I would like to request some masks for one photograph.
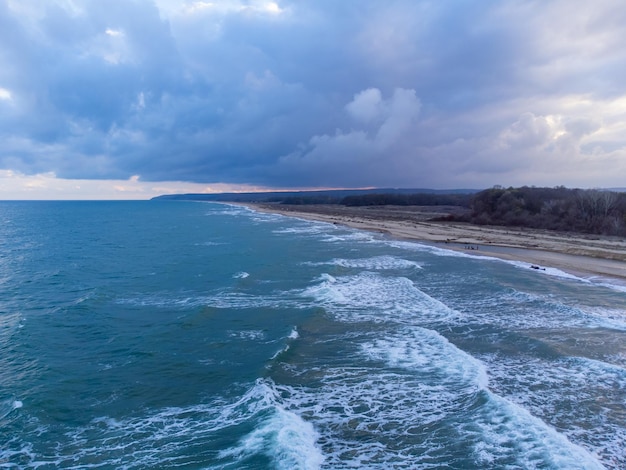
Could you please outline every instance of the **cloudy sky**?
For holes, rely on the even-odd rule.
[[[284,188],[389,187],[470,188],[517,185],[589,187],[625,187],[626,175],[626,4],[621,0],[235,0],[0,0],[0,198],[143,198],[162,193]]]

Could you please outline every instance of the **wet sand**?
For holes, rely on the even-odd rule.
[[[456,222],[431,221],[435,217],[444,216],[457,209],[450,207],[406,207],[394,206],[350,207],[335,205],[296,205],[247,203],[243,205],[259,211],[280,214],[294,217],[343,225],[359,229],[384,233],[396,238],[426,242],[449,249],[461,251],[469,250],[476,254],[526,262],[539,268],[551,267],[582,276],[601,276],[619,278],[626,281],[626,239],[622,238],[511,227],[481,226]]]

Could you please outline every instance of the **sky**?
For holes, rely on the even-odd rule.
[[[165,193],[328,188],[394,187],[447,189],[529,185],[598,188],[626,186],[626,4],[621,0],[313,0],[0,0],[0,199],[143,199]]]

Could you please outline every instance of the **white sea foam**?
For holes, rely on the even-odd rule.
[[[532,269],[533,264],[522,261],[512,260],[507,260],[492,256],[487,252],[467,253],[438,247],[417,242],[392,240],[381,240],[381,242],[394,247],[412,251],[421,251],[444,257],[455,257],[473,259],[496,262],[508,264],[524,270]],[[616,280],[612,279],[593,276],[585,277],[577,276],[554,267],[548,266],[541,266],[540,269],[534,269],[539,273],[549,276],[564,279],[580,282],[586,284],[608,288],[620,292],[626,292],[626,285]]]
[[[548,319],[544,318],[542,323],[555,327],[571,326],[574,327],[578,326],[596,328],[600,327],[605,328],[626,331],[626,312],[618,309],[611,309],[597,306],[575,305],[568,305],[551,298],[544,298],[538,303],[549,309],[552,318]],[[541,315],[540,313],[534,318],[541,322]]]
[[[297,409],[299,415],[310,416],[326,446],[322,446],[330,468],[428,468],[429,462],[449,462],[455,453],[449,446],[449,436],[432,434],[430,430],[450,425],[458,446],[469,446],[473,451],[473,466],[495,468],[537,468],[588,469],[603,468],[597,457],[518,405],[490,391],[485,367],[479,360],[460,350],[436,332],[420,328],[394,332],[388,337],[363,343],[360,350],[370,361],[359,367],[330,367],[325,370],[322,387],[309,390],[291,387],[279,387],[287,409]],[[385,367],[376,366],[377,361],[385,361]]]
[[[584,307],[580,307],[582,311],[588,315],[592,319],[600,326],[611,329],[626,331],[626,310],[594,306],[590,307],[585,305]]]
[[[274,468],[283,469],[301,468],[307,470],[319,469],[324,461],[324,457],[316,444],[319,437],[312,424],[304,420],[294,412],[286,410],[280,403],[279,394],[273,382],[265,380],[259,380],[250,395],[261,397],[257,404],[256,414],[264,414],[263,422],[239,442],[237,446],[223,450],[219,454],[221,458],[235,458],[235,461],[247,456],[262,454],[268,457],[273,463]]]
[[[327,231],[327,227],[322,226],[314,224],[307,224],[303,225],[291,226],[287,227],[273,230],[273,233],[277,234],[298,235],[311,235],[318,236],[325,233]]]
[[[42,467],[54,465],[56,462],[44,462],[38,461],[38,457],[33,449],[33,445],[29,443],[18,443],[18,438],[14,437],[0,447],[0,467],[3,468],[13,469],[32,468],[34,469]],[[24,465],[26,461],[29,462],[29,466]],[[18,463],[13,464],[13,462],[20,462]],[[54,467],[58,468],[58,464]]]
[[[546,415],[531,415],[532,407],[527,408],[489,390],[486,370],[480,362],[452,345],[434,331],[430,336],[422,334],[427,330],[413,329],[414,333],[403,336],[385,335],[381,338],[361,344],[362,350],[371,360],[382,360],[391,371],[378,374],[371,370],[347,369],[325,370],[326,380],[332,389],[315,391],[315,398],[298,397],[298,410],[314,416],[324,441],[334,443],[337,452],[328,452],[331,464],[382,468],[386,463],[399,461],[396,453],[375,447],[364,448],[359,439],[354,441],[341,434],[326,434],[328,428],[342,427],[339,423],[353,423],[359,433],[385,429],[385,435],[393,439],[390,429],[399,428],[409,429],[435,421],[454,418],[455,408],[462,399],[459,388],[470,395],[480,389],[489,399],[474,415],[460,417],[459,429],[472,444],[477,464],[495,467],[540,468],[544,466],[558,468],[602,468],[597,456],[584,448],[585,441],[590,449],[602,449],[576,436],[577,431],[560,432],[541,418]],[[313,297],[339,320],[398,320],[400,312],[429,312],[450,313],[446,306],[420,292],[408,279],[387,277],[373,273],[362,273],[355,276],[323,276],[303,294]],[[563,321],[567,324],[589,325],[591,316],[577,307],[568,306],[542,295],[512,291],[509,299],[511,307],[519,304],[519,312],[506,311],[498,320],[508,327],[515,326],[516,318],[520,327],[531,328],[539,324],[557,326]],[[623,433],[619,425],[607,426],[619,437],[615,439],[604,433],[600,441],[609,443],[602,462],[610,462],[616,458],[616,449]],[[410,378],[393,372],[393,368],[420,371]],[[435,383],[416,380],[421,374],[436,378]],[[437,446],[445,450],[445,444],[432,442],[429,452],[436,453]],[[538,369],[549,371],[550,367],[536,366],[531,375],[536,378]],[[530,303],[535,316],[530,319],[525,315]],[[386,404],[390,402],[403,409],[389,411]],[[407,324],[419,322],[420,315],[415,314]],[[353,449],[354,459],[346,459],[347,449]],[[503,301],[494,297],[491,301],[496,308]],[[507,369],[503,378],[510,380],[511,370]],[[614,383],[606,389],[622,389]],[[407,389],[411,390],[416,398],[409,398]],[[487,309],[485,315],[493,314],[493,309]],[[292,394],[297,397],[300,393],[293,389]],[[555,403],[551,411],[560,409]],[[588,424],[592,431],[596,425]]]
[[[387,255],[382,256],[377,256],[370,258],[360,258],[354,259],[336,258],[327,262],[311,263],[309,264],[318,266],[331,265],[349,268],[358,268],[370,270],[381,270],[404,269],[421,269],[422,267],[419,263],[412,261]]]
[[[206,214],[210,216],[221,215],[236,217],[245,217],[253,222],[260,223],[274,222],[281,219],[283,217],[278,214],[259,212],[246,206],[242,206],[237,204],[231,204],[224,202],[219,202],[219,207],[217,206]]]
[[[225,245],[228,243],[224,242],[208,241],[206,242],[194,244],[197,246],[218,246]]]
[[[239,309],[258,308],[277,308],[286,307],[295,308],[300,307],[284,293],[270,294],[260,296],[228,291],[218,291],[214,295],[204,296],[180,296],[176,294],[168,294],[138,295],[134,297],[118,299],[117,303],[142,307],[172,308],[187,309],[202,306],[218,308],[235,308]]]
[[[344,229],[346,230],[342,233],[328,234],[323,238],[323,241],[328,243],[347,242],[345,241],[354,242],[375,242],[379,237],[374,233],[365,231]]]
[[[538,266],[539,269],[532,267],[536,264],[533,264],[521,261],[509,260],[505,260],[497,258],[484,258],[487,259],[511,265],[524,270],[532,270],[540,274],[548,276],[577,282],[592,286],[607,288],[619,292],[626,292],[626,285],[617,280],[594,276],[583,277],[572,274],[551,266]]]
[[[291,341],[286,344],[271,357],[271,361],[276,359],[282,354],[286,352],[290,349],[291,343],[296,340],[299,339],[299,334],[296,327],[294,327],[291,331],[287,337],[287,339]],[[269,366],[268,364],[267,369],[271,368],[270,364]]]
[[[178,467],[237,468],[240,458],[259,454],[271,460],[273,468],[288,469],[294,468],[315,469],[320,467],[324,459],[316,443],[318,435],[312,425],[294,412],[284,408],[273,382],[261,379],[234,403],[217,397],[205,404],[155,410],[149,415],[124,418],[99,417],[84,426],[74,428],[67,425],[52,427],[40,425],[33,435],[43,438],[47,436],[56,443],[46,455],[38,455],[27,440],[21,438],[8,448],[0,450],[0,457],[6,462],[20,462],[20,468],[48,467],[77,469],[88,468],[93,465],[109,468],[173,468]],[[229,449],[218,448],[215,443],[216,437],[242,425],[255,428],[235,446]]]
[[[0,420],[6,417],[14,411],[23,407],[23,402],[19,400],[11,399],[7,399],[0,402]]]
[[[337,280],[331,275],[325,273],[320,276],[319,283],[306,289],[303,293],[303,296],[308,297],[312,297],[320,301],[327,303],[329,302],[334,303],[346,303],[347,299],[341,291],[340,289],[336,288]]]
[[[350,321],[361,321],[366,320],[380,322],[388,321],[401,322],[420,320],[425,321],[441,320],[445,318],[458,317],[460,314],[439,301],[429,296],[417,288],[410,279],[402,277],[386,277],[372,272],[366,272],[353,276],[346,276],[335,278],[329,275],[322,277],[318,283],[308,288],[303,292],[303,296],[313,298],[340,319]]]
[[[548,266],[542,266],[537,269],[532,268],[535,264],[530,263],[521,261],[511,260],[502,260],[497,258],[493,258],[494,261],[498,261],[526,270],[532,269],[538,273],[546,275],[564,279],[573,280],[585,283],[591,283],[588,279],[584,278],[568,273],[556,268]]]
[[[236,338],[247,340],[256,340],[254,341],[265,339],[266,335],[264,331],[258,330],[239,330],[235,331],[228,331],[228,335],[231,337]]]
[[[249,273],[242,271],[243,272],[239,272],[233,275],[233,278],[238,279],[244,279],[248,277],[249,277]]]
[[[322,386],[309,389],[298,387],[280,386],[279,390],[285,401],[284,408],[297,410],[298,414],[311,420],[320,436],[319,441],[326,460],[326,468],[416,468],[430,460],[427,453],[442,443],[428,442],[430,436],[421,434],[424,428],[445,418],[454,410],[457,393],[447,392],[443,386],[436,384],[428,384],[416,379],[410,375],[373,368],[353,367],[325,367]]]
[[[488,378],[486,369],[480,361],[456,347],[435,331],[417,327],[390,338],[380,339],[362,345],[363,352],[371,359],[384,360],[390,367],[401,367],[417,371],[436,379],[437,383],[478,389],[486,389],[488,385]]]
[[[595,285],[608,288],[618,292],[622,292],[626,293],[626,284],[622,283],[615,279],[610,279],[599,277],[592,277],[588,280]]]
[[[486,371],[481,362],[457,348],[436,332],[420,328],[393,332],[387,339],[379,339],[362,344],[361,352],[370,360],[355,367],[354,361],[346,360],[347,368],[340,365],[325,368],[321,386],[311,388],[278,386],[286,410],[297,410],[299,416],[309,416],[319,435],[328,468],[425,468],[436,467],[455,458],[455,450],[460,446],[473,450],[472,458],[466,465],[474,467],[505,468],[602,468],[594,456],[518,406],[494,394],[487,389]],[[453,449],[448,443],[452,434],[456,443]],[[432,432],[450,426],[450,431]],[[384,368],[377,365],[380,360],[385,362]]]
[[[511,403],[512,408],[521,407],[547,423],[549,428],[558,427],[561,433],[578,446],[585,446],[593,450],[594,455],[600,457],[607,468],[620,469],[626,465],[626,456],[623,452],[623,444],[626,440],[626,434],[620,414],[614,411],[622,408],[626,395],[626,368],[600,361],[586,358],[566,358],[556,361],[549,361],[522,356],[506,357],[485,355],[482,359],[487,362],[493,389]],[[590,416],[586,407],[591,407],[596,411]],[[588,456],[580,462],[587,462]],[[566,464],[560,468],[569,468]],[[589,468],[595,468],[590,463]]]
[[[496,259],[486,255],[459,251],[442,248],[435,246],[414,241],[387,240],[385,239],[380,241],[386,245],[405,250],[430,253],[442,257],[462,258],[473,259]]]
[[[552,295],[527,292],[520,290],[511,289],[505,292],[495,292],[491,295],[486,295],[472,299],[468,306],[471,311],[471,317],[484,323],[522,330],[538,328],[560,329],[564,327],[572,328],[579,327],[588,327],[595,328],[602,327],[620,330],[626,329],[626,314],[623,310],[592,306],[588,306],[576,303],[569,306],[566,299],[560,300]]]
[[[264,454],[273,461],[273,468],[289,470],[295,469],[312,470],[320,468],[325,458],[315,444],[319,437],[313,426],[294,413],[285,410],[278,406],[275,411],[265,420],[264,424],[253,431],[247,436],[235,447],[221,452],[220,458],[233,457],[237,460],[253,455]]]
[[[240,206],[223,204],[220,208],[215,208],[205,214],[211,216],[218,215],[237,216],[246,215],[247,208],[243,206]]]
[[[522,468],[537,468],[547,464],[561,468],[604,468],[591,453],[571,442],[565,436],[532,415],[524,408],[489,391],[486,368],[480,361],[457,348],[435,331],[417,328],[403,335],[375,341],[362,346],[369,358],[386,360],[388,366],[406,368],[431,379],[445,389],[466,393],[483,390],[489,398],[488,402],[470,417],[462,418],[458,426],[475,441],[474,447],[478,463],[498,466],[515,460]]]
[[[571,442],[565,436],[532,415],[525,409],[499,396],[489,393],[489,400],[471,422],[459,423],[459,427],[466,433],[474,436],[475,442],[474,449],[478,463],[492,467],[508,467],[515,461],[515,467],[528,468],[555,468],[588,470],[605,468],[594,455],[582,447]]]

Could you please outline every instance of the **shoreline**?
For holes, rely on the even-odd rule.
[[[383,233],[397,239],[422,242],[441,248],[483,256],[528,263],[538,269],[555,268],[578,277],[592,277],[597,276],[617,279],[626,285],[626,239],[573,233],[562,233],[514,227],[479,226],[460,222],[443,222],[428,220],[445,213],[440,208],[384,206],[380,207],[351,207],[328,205],[288,205],[272,203],[238,203],[233,204],[247,207],[256,211],[342,225],[362,230]]]

